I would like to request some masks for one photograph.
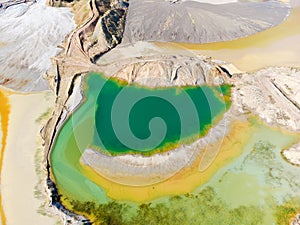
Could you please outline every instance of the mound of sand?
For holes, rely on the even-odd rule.
[[[203,43],[225,41],[231,40],[250,35],[261,31],[271,27],[277,25],[285,19],[289,12],[289,5],[280,1],[267,1],[261,2],[245,1],[241,2],[223,1],[213,1],[214,4],[202,3],[208,1],[187,1],[151,0],[147,1],[131,0],[128,12],[123,43],[134,43],[138,41],[153,41]],[[226,4],[218,4],[216,3],[233,2]]]

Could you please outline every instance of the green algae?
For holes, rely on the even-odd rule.
[[[92,216],[93,220],[92,220],[95,225],[127,225],[131,224],[138,225],[150,224],[157,225],[211,225],[215,224],[224,225],[241,225],[257,225],[262,224],[263,216],[263,210],[252,206],[243,206],[233,209],[218,197],[216,193],[212,187],[207,187],[197,194],[189,194],[181,196],[174,196],[170,198],[164,203],[155,203],[141,204],[135,207],[125,203],[110,202],[106,204],[95,204],[91,202],[80,203],[79,201],[73,201],[72,203],[74,211],[81,213],[87,213]],[[132,213],[132,208],[135,208],[135,213]]]
[[[276,207],[275,215],[276,219],[276,224],[283,225],[289,225],[291,221],[296,215],[300,213],[300,198],[293,198]]]

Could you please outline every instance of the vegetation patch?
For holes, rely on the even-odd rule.
[[[212,224],[225,225],[256,225],[263,224],[263,212],[261,208],[252,206],[242,206],[233,209],[218,197],[216,193],[212,187],[207,187],[197,194],[189,194],[171,197],[162,203],[151,203],[134,206],[128,203],[120,203],[113,201],[106,204],[96,204],[93,202],[89,202],[71,201],[71,204],[75,212],[82,214],[90,218],[95,225],[143,225],[145,224],[152,225],[208,225]]]
[[[300,200],[299,198],[295,199],[295,198],[288,201],[283,204],[276,207],[275,217],[276,219],[276,223],[279,225],[289,225],[290,223],[296,215],[296,214],[300,213]]]

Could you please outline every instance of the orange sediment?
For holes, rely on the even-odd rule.
[[[0,91],[0,114],[1,124],[2,138],[1,142],[0,161],[0,184],[1,182],[1,176],[3,161],[4,153],[6,144],[6,140],[8,131],[8,124],[10,109],[9,101],[7,95],[8,94],[1,90]],[[0,213],[2,225],[6,225],[6,219],[2,203],[2,194],[0,191]]]

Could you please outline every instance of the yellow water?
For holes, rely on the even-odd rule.
[[[1,182],[1,176],[3,160],[4,153],[6,144],[6,140],[8,131],[8,119],[10,111],[10,107],[8,97],[7,98],[8,93],[2,90],[0,90],[0,106],[1,126],[2,138],[1,142],[0,161],[0,184]],[[0,213],[2,225],[6,225],[6,219],[4,211],[2,204],[2,195],[0,191]]]
[[[291,10],[290,16],[282,23],[277,26],[259,33],[243,38],[231,41],[205,44],[172,43],[154,43],[159,47],[171,50],[179,50],[177,49],[191,51],[195,54],[208,56],[228,62],[231,62],[241,70],[246,71],[253,71],[262,68],[272,66],[299,66],[300,54],[300,7]]]

